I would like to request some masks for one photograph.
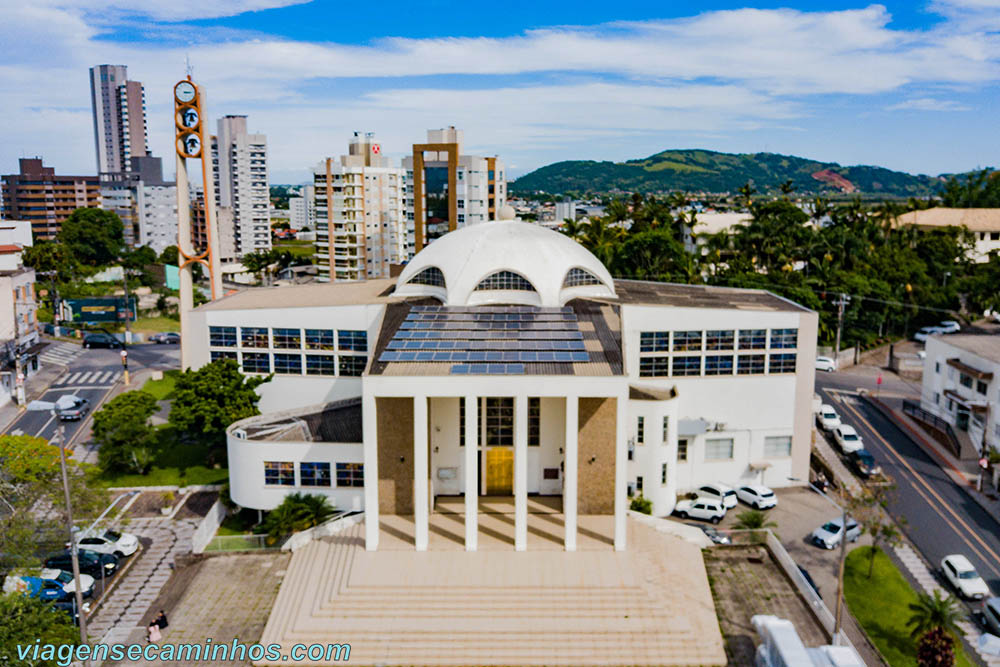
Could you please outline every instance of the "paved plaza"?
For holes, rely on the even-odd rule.
[[[615,552],[610,544],[611,517],[580,516],[580,527],[597,535],[570,554],[549,537],[536,534],[525,552],[515,552],[507,536],[514,532],[510,522],[480,514],[480,524],[498,521],[496,545],[465,553],[453,538],[434,532],[428,552],[415,552],[404,517],[394,517],[381,529],[386,548],[365,552],[362,523],[341,534],[310,543],[294,553],[261,642],[282,644],[286,654],[293,643],[350,643],[353,665],[723,665],[726,657],[701,552],[697,547],[629,520],[629,551]],[[561,541],[562,519],[560,514],[532,513],[528,525],[542,526]],[[449,533],[461,534],[462,528],[450,514],[432,513],[431,526],[447,526]]]

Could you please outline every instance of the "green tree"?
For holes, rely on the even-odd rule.
[[[22,254],[22,259],[25,265],[34,269],[36,273],[48,275],[58,282],[66,282],[72,280],[77,268],[77,263],[67,246],[58,243],[39,241],[36,245],[25,247]]]
[[[919,593],[917,602],[908,605],[912,615],[907,622],[907,626],[911,628],[911,637],[917,639],[934,630],[941,630],[953,635],[958,632],[957,624],[962,616],[961,606],[952,595],[942,594],[940,590],[935,590],[932,595],[925,593]]]
[[[46,667],[69,664],[66,653],[71,647],[79,644],[79,632],[67,614],[53,609],[50,603],[15,593],[0,594],[0,617],[4,620],[0,625],[0,655],[6,656],[4,664],[19,665],[30,667]],[[23,660],[18,658],[17,646],[33,647],[37,644],[41,646],[52,645],[58,653],[43,658],[41,648],[37,659],[32,655]]]
[[[221,359],[210,363],[197,370],[186,370],[177,376],[174,399],[168,421],[188,441],[202,441],[210,447],[225,447],[225,429],[235,421],[259,414],[256,387],[270,380],[272,376],[258,377],[244,377],[235,360]]]
[[[143,391],[130,391],[119,395],[104,405],[93,417],[93,439],[99,444],[98,457],[101,468],[109,472],[129,471],[141,474],[148,472],[153,460],[156,436],[155,430],[149,423],[149,418],[157,411],[157,402],[153,396]]]
[[[757,192],[749,180],[736,191],[743,197],[744,205],[748,209],[752,206],[752,196]]]
[[[336,512],[326,496],[315,494],[292,493],[286,496],[280,505],[268,513],[261,525],[261,530],[268,535],[268,542],[273,543],[282,537],[286,535],[313,527],[322,523]]]
[[[179,251],[178,246],[174,245],[166,247],[160,254],[157,261],[162,264],[166,264],[175,266],[179,266]]]
[[[763,530],[777,527],[776,523],[768,519],[768,515],[764,512],[760,510],[751,509],[741,512],[737,517],[737,521],[733,526],[739,530]]]
[[[652,501],[641,494],[631,499],[630,505],[630,509],[634,511],[649,515],[652,515]]]
[[[123,223],[115,212],[92,208],[79,208],[72,212],[62,224],[58,237],[59,242],[65,245],[79,262],[91,266],[103,266],[114,262],[121,254],[124,247]]]
[[[158,257],[153,249],[148,246],[143,246],[124,252],[121,259],[124,267],[131,270],[137,271],[145,269],[146,266],[157,263]]]
[[[271,266],[276,260],[275,254],[273,250],[268,251],[262,250],[257,251],[244,255],[241,262],[245,268],[253,274],[259,282],[267,282],[267,278],[270,274]]]
[[[887,511],[888,504],[897,487],[887,478],[880,483],[870,483],[866,485],[860,494],[850,499],[849,504],[850,515],[856,519],[863,530],[873,538],[873,548],[869,550],[869,560],[868,579],[873,576],[874,561],[879,546],[895,546],[900,543],[902,535]]]

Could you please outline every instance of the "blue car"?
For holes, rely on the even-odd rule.
[[[59,601],[67,597],[62,584],[57,581],[30,576],[9,576],[4,580],[3,593],[14,593],[18,592],[33,598],[38,598],[44,601]]]

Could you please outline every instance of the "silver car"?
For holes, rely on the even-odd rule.
[[[812,542],[818,546],[829,550],[838,546],[843,536],[843,520],[840,516],[827,522],[813,532],[811,536]],[[847,524],[847,538],[850,542],[854,542],[858,540],[861,534],[861,529],[856,521],[848,517]]]
[[[87,399],[73,395],[63,395],[57,400],[55,409],[60,420],[65,421],[79,420],[83,418],[89,410],[89,404]]]

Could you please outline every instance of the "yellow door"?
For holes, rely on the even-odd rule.
[[[492,495],[507,495],[512,494],[513,486],[513,447],[494,447],[487,449],[487,494]]]

